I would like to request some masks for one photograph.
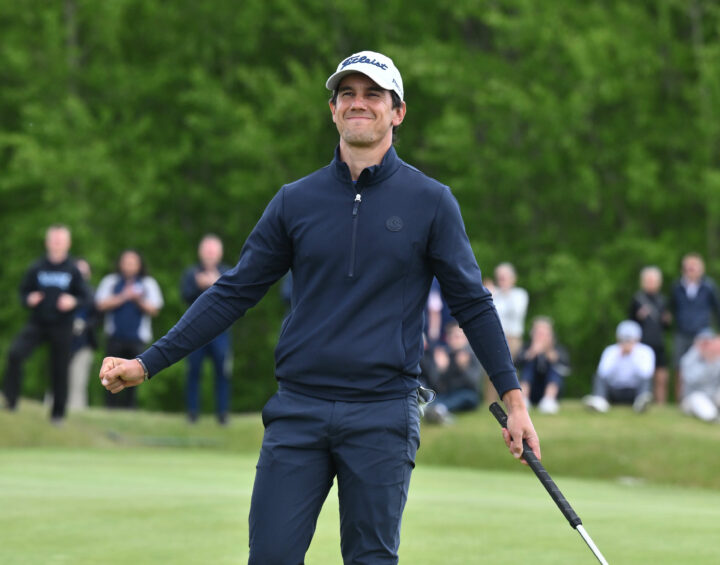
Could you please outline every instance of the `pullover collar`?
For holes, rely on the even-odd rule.
[[[391,146],[384,156],[380,164],[365,168],[361,173],[358,179],[359,184],[366,186],[378,183],[390,177],[400,167],[401,161],[397,155],[394,146]],[[352,182],[349,168],[345,162],[340,159],[339,144],[335,149],[333,159],[330,166],[335,176],[340,180],[346,182]]]

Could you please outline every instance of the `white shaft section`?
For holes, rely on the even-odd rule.
[[[577,525],[576,529],[598,560],[602,565],[609,565],[600,551],[587,533],[582,525]]]

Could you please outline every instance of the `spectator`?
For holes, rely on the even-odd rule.
[[[495,270],[495,287],[493,291],[493,300],[510,349],[511,355],[516,356],[522,346],[525,320],[528,305],[528,294],[526,290],[516,286],[516,273],[512,264],[506,262],[498,265]]]
[[[593,394],[583,399],[584,404],[589,408],[603,413],[608,411],[611,403],[624,404],[632,404],[635,412],[644,412],[652,401],[651,380],[655,366],[654,352],[651,347],[640,342],[642,330],[637,321],[625,320],[618,325],[616,333],[617,343],[606,347],[602,354],[594,381]]]
[[[87,286],[69,253],[71,246],[71,233],[68,227],[57,224],[49,227],[45,237],[46,256],[32,264],[25,274],[20,286],[20,302],[31,310],[28,322],[10,346],[4,381],[4,393],[7,408],[12,411],[16,409],[21,388],[23,364],[37,346],[44,342],[48,343],[50,348],[50,369],[53,398],[51,413],[52,424],[60,425],[65,417],[68,382],[68,368],[71,346],[73,317],[77,308],[85,305],[91,298]]]
[[[188,355],[187,386],[186,392],[188,416],[190,422],[196,422],[200,409],[200,379],[203,362],[206,357],[211,357],[215,372],[215,402],[216,418],[221,425],[226,425],[229,409],[230,383],[231,370],[230,365],[230,333],[227,329],[205,345]],[[186,269],[182,279],[181,292],[183,299],[190,305],[208,288],[216,282],[220,275],[230,268],[221,262],[223,255],[223,244],[219,237],[211,233],[202,238],[198,248],[199,263]]]
[[[147,345],[152,339],[151,318],[158,314],[163,305],[162,293],[156,280],[148,275],[144,261],[139,253],[132,249],[126,249],[121,253],[117,262],[116,272],[105,276],[100,282],[95,299],[97,310],[105,313],[106,355],[111,356],[119,356],[134,358],[144,351]],[[136,404],[135,389],[128,389],[117,395],[106,394],[106,406],[113,408],[134,408]]]
[[[715,283],[705,275],[705,267],[702,257],[695,253],[689,253],[682,258],[682,277],[674,283],[670,294],[671,307],[676,325],[674,339],[674,364],[677,371],[676,388],[677,399],[682,397],[682,372],[679,366],[680,360],[691,346],[697,333],[701,330],[712,326],[712,316],[715,316],[716,321],[720,321],[720,300]]]
[[[705,421],[712,421],[717,420],[720,403],[720,338],[717,337],[712,329],[704,329],[698,333],[693,345],[680,360],[684,381],[684,396],[680,407],[685,413]]]
[[[562,389],[564,378],[570,373],[569,356],[565,348],[556,343],[553,325],[551,318],[541,316],[534,319],[532,325],[530,342],[519,352],[516,358],[521,385],[528,407],[536,404],[540,413],[555,414],[559,411],[558,397]]]
[[[515,286],[517,277],[514,266],[507,261],[498,265],[494,270],[495,284],[492,290],[493,299],[512,357],[516,357],[522,347],[525,319],[528,306],[528,294],[526,290]],[[492,387],[487,386],[485,391],[488,403],[498,399]]]
[[[437,392],[436,400],[427,406],[426,418],[431,421],[446,422],[450,421],[449,413],[475,410],[479,404],[481,372],[480,364],[471,349],[466,336],[456,321],[451,321],[446,328],[445,333],[447,341],[447,348],[438,345],[434,350],[434,364],[437,371],[435,381],[427,383]]]
[[[653,378],[655,401],[659,404],[665,404],[667,400],[668,384],[668,374],[664,335],[664,330],[669,327],[673,316],[667,308],[665,297],[661,294],[662,282],[662,273],[657,266],[649,266],[642,269],[640,275],[640,288],[633,296],[629,311],[629,318],[639,323],[642,329],[642,335],[641,342],[650,346],[655,354],[655,370]]]
[[[73,322],[73,337],[71,347],[71,357],[69,367],[69,375],[68,410],[73,411],[80,411],[86,409],[88,405],[88,388],[89,376],[93,361],[94,352],[98,346],[96,334],[98,319],[98,313],[93,300],[88,300],[82,306],[77,308]],[[88,296],[92,296],[93,290],[90,285],[91,271],[89,263],[84,259],[78,258],[75,263],[87,286]]]

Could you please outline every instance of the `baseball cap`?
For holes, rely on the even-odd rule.
[[[367,76],[384,89],[396,92],[402,101],[404,98],[404,91],[401,75],[391,59],[383,54],[371,51],[362,51],[352,55],[340,62],[335,73],[326,80],[326,87],[331,91],[336,89],[344,76],[353,73],[361,73]]]
[[[619,341],[639,341],[642,335],[642,331],[641,327],[637,322],[630,320],[621,321],[617,327],[616,336]]]

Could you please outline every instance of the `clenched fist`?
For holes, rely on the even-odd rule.
[[[106,357],[103,361],[99,375],[102,385],[109,391],[114,394],[118,393],[126,388],[137,386],[143,382],[145,373],[144,369],[137,359],[130,360],[116,357]]]

